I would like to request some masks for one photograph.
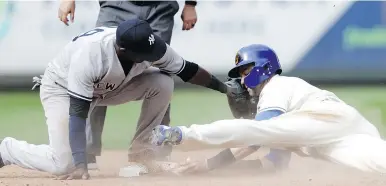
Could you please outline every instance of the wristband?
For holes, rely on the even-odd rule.
[[[196,6],[197,5],[197,1],[185,1],[186,6],[187,5]]]
[[[222,93],[227,94],[228,90],[227,87],[228,89],[227,85],[226,85],[214,76],[212,74],[211,79],[209,85],[207,85],[207,88],[209,88],[213,90],[216,90]]]

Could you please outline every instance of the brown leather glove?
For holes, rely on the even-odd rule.
[[[255,116],[257,109],[257,102],[256,98],[252,98],[249,94],[246,88],[241,83],[241,79],[239,78],[229,78],[227,82],[224,83],[228,86],[228,89],[231,89],[232,94],[227,94],[228,104],[234,117],[236,118],[253,119]]]

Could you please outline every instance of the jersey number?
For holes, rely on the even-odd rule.
[[[75,39],[74,37],[72,41],[74,42],[75,41],[79,38],[81,37],[88,36],[101,32],[105,31],[104,30],[100,28],[95,28],[95,29],[88,31],[78,36],[75,37]]]
[[[75,41],[79,38],[81,37],[88,36],[101,32],[102,32],[105,30],[101,28],[95,28],[95,29],[88,31],[78,36],[75,37],[75,39],[74,37],[72,41],[74,42]],[[105,26],[108,28],[115,28],[118,26]]]

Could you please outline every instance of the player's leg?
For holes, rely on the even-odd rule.
[[[378,137],[365,134],[357,134],[355,135],[351,135],[343,138],[338,142],[332,144],[325,147],[320,148],[316,148],[317,156],[319,156],[334,163],[336,163],[355,168],[363,171],[383,173],[386,173],[386,142]]]
[[[358,121],[358,127],[357,132],[350,135],[344,136],[337,141],[333,143],[326,145],[318,147],[313,148],[313,156],[350,167],[356,168],[363,171],[375,172],[382,173],[386,173],[386,142],[380,136],[379,132],[375,126],[373,125],[361,115],[358,113],[354,113],[356,116],[356,121]]]
[[[69,129],[68,125],[69,99],[66,90],[55,84],[45,76],[42,80],[42,84],[40,88],[40,95],[45,114],[49,137],[49,145],[41,144],[43,145],[35,145],[9,137],[4,138],[0,146],[0,153],[5,165],[9,165],[14,164],[25,168],[48,172],[54,174],[62,174],[72,167],[72,159],[71,150],[69,144]]]
[[[122,87],[112,95],[108,96],[100,102],[100,104],[107,105],[112,105],[121,104],[137,100],[143,100],[141,111],[137,126],[136,132],[133,138],[131,146],[130,157],[134,160],[141,162],[149,159],[153,159],[159,156],[163,156],[165,151],[160,151],[159,148],[155,149],[154,145],[149,144],[148,140],[154,127],[161,124],[171,99],[174,87],[174,81],[170,76],[162,73],[157,68],[153,68],[135,77],[128,83]]]
[[[87,157],[88,165],[88,169],[98,169],[97,163],[96,160],[96,156],[100,156],[101,155],[102,147],[102,136],[105,119],[107,110],[107,106],[99,106],[94,108],[91,112],[90,116],[87,120],[86,130],[87,144],[87,151],[88,155]]]

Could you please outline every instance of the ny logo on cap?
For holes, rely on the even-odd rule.
[[[153,34],[151,34],[148,39],[149,43],[149,45],[153,45],[155,41],[155,38]]]

